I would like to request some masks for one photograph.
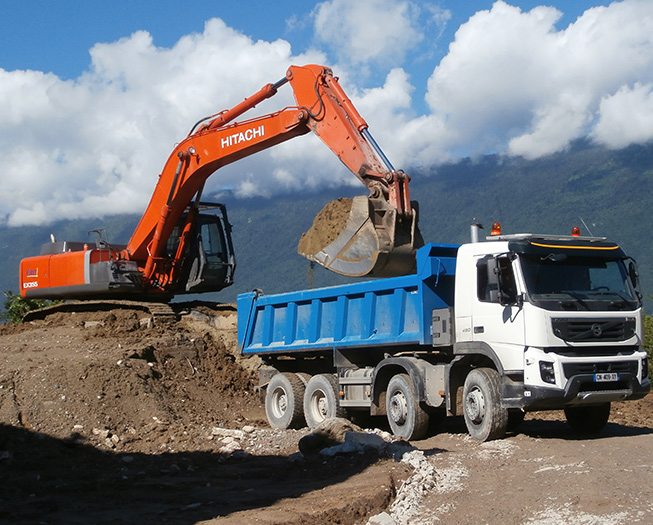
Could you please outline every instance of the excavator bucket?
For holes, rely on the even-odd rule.
[[[311,228],[303,234],[298,246],[299,254],[334,272],[348,276],[388,277],[409,274],[415,272],[415,251],[424,244],[418,229],[416,203],[411,216],[403,219],[398,218],[396,210],[384,199],[362,196],[358,196],[351,199],[339,199],[328,203],[316,217]]]

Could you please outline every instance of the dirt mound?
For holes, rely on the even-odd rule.
[[[212,427],[264,423],[260,403],[254,392],[254,373],[239,364],[233,352],[233,332],[200,327],[189,317],[178,323],[153,323],[148,313],[128,310],[114,310],[108,312],[56,313],[20,327],[4,326],[0,329],[3,365],[0,374],[0,420],[55,437],[67,439],[72,436],[98,446],[127,451],[154,452],[171,449],[197,450],[206,448],[201,438],[210,435]],[[232,307],[218,314],[236,318]]]
[[[308,432],[270,430],[256,389],[258,358],[241,358],[236,351],[236,314],[234,305],[174,304],[179,321],[158,321],[145,311],[125,309],[90,312],[51,313],[44,319],[18,325],[0,325],[0,467],[4,478],[13,480],[0,489],[0,521],[19,523],[195,523],[205,520],[222,523],[359,523],[386,508],[393,496],[397,472],[375,457],[337,458],[327,465],[302,461],[297,442]],[[352,488],[358,492],[355,501],[348,497]]]
[[[344,198],[340,198],[329,202],[316,216],[310,229],[302,235],[298,244],[298,253],[303,254],[313,254],[317,253],[336,239],[340,232],[344,229],[352,207],[352,199]]]

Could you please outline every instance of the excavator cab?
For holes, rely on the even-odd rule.
[[[219,291],[233,283],[234,273],[236,265],[231,235],[231,226],[228,221],[226,208],[223,204],[213,203],[200,203],[199,208],[200,213],[195,216],[189,238],[186,242],[187,252],[183,258],[180,282],[180,286],[184,286],[176,293],[198,293]],[[177,252],[180,240],[188,219],[188,210],[180,219],[169,238],[166,248],[169,257],[174,257]],[[214,211],[211,213],[203,213],[210,210]]]

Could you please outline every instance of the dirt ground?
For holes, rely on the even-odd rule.
[[[468,437],[460,420],[448,420],[446,431],[422,441],[400,444],[403,456],[386,450],[306,458],[298,452],[298,441],[308,432],[270,430],[255,385],[256,359],[241,359],[236,350],[236,311],[232,305],[175,305],[179,321],[154,320],[146,312],[129,309],[79,313],[59,313],[21,325],[0,326],[0,523],[175,523],[401,524],[458,523],[552,524],[565,523],[599,524],[648,523],[653,522],[653,398],[613,405],[611,420],[602,435],[594,439],[576,439],[559,412],[529,414],[519,432],[500,441],[478,444]]]

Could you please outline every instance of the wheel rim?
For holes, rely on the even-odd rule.
[[[329,408],[328,401],[324,392],[320,391],[315,391],[311,397],[310,407],[313,417],[316,421],[321,422],[328,418],[329,412]]]
[[[401,391],[397,391],[392,394],[389,402],[388,411],[391,421],[398,425],[404,425],[408,416],[408,406],[406,398]]]
[[[468,419],[474,423],[478,424],[482,422],[485,416],[485,400],[482,391],[477,387],[475,387],[469,391],[465,399],[465,411],[468,417]]]
[[[287,410],[288,405],[287,394],[282,388],[278,388],[273,391],[272,397],[272,401],[271,406],[273,414],[276,418],[282,418],[285,414]]]

